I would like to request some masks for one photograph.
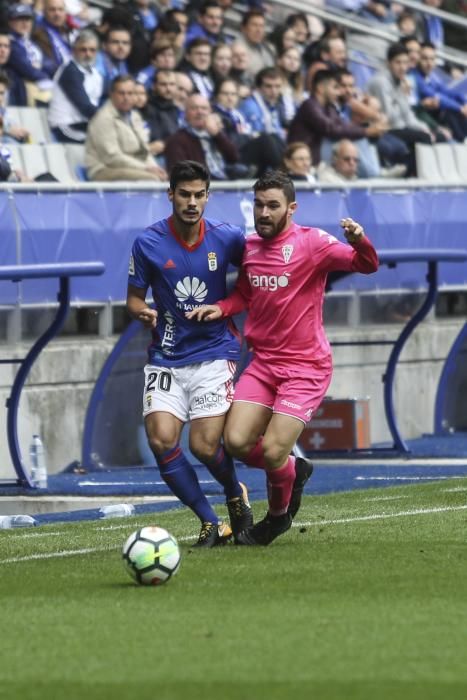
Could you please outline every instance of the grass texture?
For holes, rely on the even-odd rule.
[[[133,518],[45,526],[0,532],[0,698],[31,700],[134,700],[371,700],[465,700],[467,696],[467,485],[459,480],[305,498],[294,528],[267,548],[226,547],[203,551],[189,549],[199,530],[192,513],[182,510]],[[137,587],[124,570],[120,553],[123,542],[135,528],[156,523],[178,537],[183,551],[180,572],[163,587]],[[264,515],[265,503],[255,503],[256,518]]]

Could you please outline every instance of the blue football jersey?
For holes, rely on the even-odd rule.
[[[200,322],[186,319],[184,313],[204,304],[213,304],[227,295],[226,278],[229,266],[233,265],[238,267],[241,263],[245,240],[240,228],[224,223],[205,219],[201,221],[200,237],[194,246],[189,246],[178,236],[169,217],[154,224],[137,237],[134,243],[130,260],[128,283],[133,286],[145,289],[151,288],[158,315],[157,324],[153,332],[153,341],[148,350],[149,363],[166,367],[175,367],[215,359],[227,359],[238,360],[240,356],[240,338],[232,322],[224,319],[212,322]]]

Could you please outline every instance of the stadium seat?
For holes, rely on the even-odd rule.
[[[46,110],[33,107],[18,107],[16,110],[19,120],[20,125],[27,129],[31,135],[31,144],[42,144],[52,141],[51,136],[47,121],[47,117]]]
[[[438,164],[438,169],[443,181],[457,181],[459,178],[456,161],[453,148],[450,143],[440,143],[434,145],[434,148]]]
[[[25,144],[18,146],[21,152],[25,175],[32,179],[48,171],[48,165],[46,159],[44,150],[42,146],[38,144]]]
[[[65,144],[66,155],[71,170],[76,180],[83,181],[87,180],[85,165],[85,144]]]
[[[47,170],[60,182],[70,182],[78,180],[78,179],[68,161],[64,145],[59,143],[50,143],[43,146],[45,153],[47,164],[48,165]]]
[[[456,161],[457,169],[460,178],[464,183],[467,182],[467,143],[457,143],[453,145],[454,157]]]
[[[436,156],[436,153],[432,145],[418,143],[415,145],[416,153],[417,176],[421,179],[433,182],[441,182],[441,177],[438,166],[438,160]]]

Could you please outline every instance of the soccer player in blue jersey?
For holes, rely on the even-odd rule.
[[[246,487],[238,481],[231,457],[225,453],[221,440],[226,415],[233,398],[233,379],[240,352],[240,338],[231,322],[223,319],[211,324],[200,324],[185,317],[185,313],[204,304],[212,304],[226,296],[226,278],[229,266],[241,264],[245,238],[240,228],[202,217],[209,196],[210,174],[204,165],[193,161],[181,161],[172,168],[168,193],[172,206],[172,215],[153,224],[137,237],[133,246],[129,269],[127,307],[130,315],[152,331],[152,342],[148,351],[143,399],[143,412],[147,437],[163,478],[174,494],[198,516],[202,524],[196,547],[210,547],[224,543],[253,523]],[[183,425],[190,420],[189,448],[224,488],[231,526],[220,521],[201,489],[194,469],[179,445]],[[156,308],[151,308],[146,301],[146,293],[150,286]]]

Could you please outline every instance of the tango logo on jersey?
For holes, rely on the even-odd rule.
[[[288,263],[290,260],[294,249],[293,245],[285,245],[281,248],[283,257],[285,263]]]
[[[135,268],[134,259],[133,255],[131,255],[129,261],[129,269],[128,273],[130,276],[134,276],[135,274]]]
[[[205,283],[200,280],[196,277],[191,278],[187,276],[178,282],[174,290],[175,295],[179,302],[186,302],[191,297],[197,302],[203,302],[208,294],[208,291]]]
[[[216,271],[217,269],[217,257],[215,252],[209,252],[208,255],[208,267],[210,271]]]
[[[289,284],[289,279],[290,275],[287,273],[279,276],[275,275],[256,275],[249,273],[248,275],[251,286],[264,290],[271,291],[275,291],[279,288],[286,288]]]

